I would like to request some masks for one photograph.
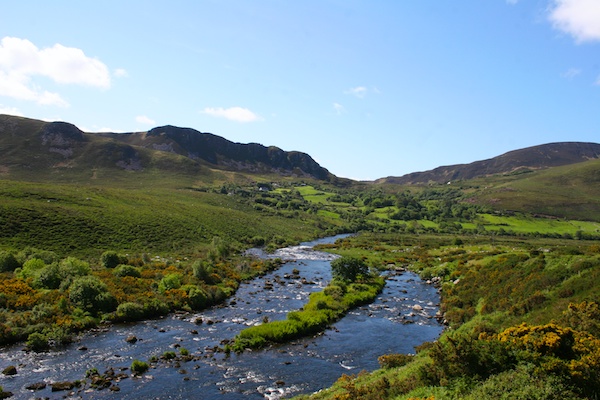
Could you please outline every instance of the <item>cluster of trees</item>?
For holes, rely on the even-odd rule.
[[[185,263],[162,259],[121,255],[114,251],[103,252],[96,265],[73,257],[61,259],[53,252],[28,249],[21,251],[0,251],[0,345],[26,340],[29,347],[34,350],[43,350],[54,344],[69,343],[74,332],[94,326],[103,320],[132,321],[159,316],[175,310],[198,310],[222,301],[235,290],[241,281],[275,268],[280,264],[279,260],[250,260],[234,256],[234,247],[226,240],[215,238],[204,255],[194,260]]]

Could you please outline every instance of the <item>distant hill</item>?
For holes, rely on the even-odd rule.
[[[445,183],[458,180],[464,180],[487,176],[502,174],[513,174],[542,169],[573,164],[600,158],[600,144],[594,143],[569,142],[547,144],[511,151],[497,157],[468,164],[463,164],[448,166],[442,166],[429,171],[411,173],[398,177],[391,176],[377,180],[376,183],[409,184],[418,184],[431,182],[440,183]]]
[[[141,171],[151,168],[173,170],[190,174],[203,168],[213,168],[219,170],[304,177],[327,180],[336,178],[307,154],[294,151],[289,152],[273,146],[267,147],[255,143],[245,144],[235,143],[213,134],[200,132],[194,129],[169,126],[158,127],[146,132],[120,133],[85,133],[72,124],[65,122],[48,122],[7,115],[0,115],[0,177],[26,171],[44,173],[65,169],[87,171],[98,168],[134,171]]]

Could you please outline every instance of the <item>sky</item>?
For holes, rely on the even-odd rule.
[[[307,153],[336,176],[360,180],[370,180],[488,159],[515,149],[561,141],[600,142],[600,0],[301,0],[126,0],[79,1],[73,0],[2,0],[0,19],[0,113],[52,121],[67,121],[87,132],[138,132],[165,125],[186,127],[218,135],[234,142],[263,144]]]

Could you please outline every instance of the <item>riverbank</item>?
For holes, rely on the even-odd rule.
[[[262,323],[265,316],[271,321],[284,319],[288,313],[305,305],[311,293],[322,291],[331,279],[330,254],[308,251],[307,248],[323,241],[305,243],[301,249],[293,248],[284,250],[289,261],[278,269],[253,280],[242,283],[236,293],[221,305],[198,312],[172,314],[158,319],[129,324],[116,324],[107,330],[92,331],[82,335],[76,342],[57,351],[38,353],[24,353],[19,346],[3,347],[0,369],[16,364],[18,374],[13,376],[0,376],[0,386],[14,393],[16,398],[70,396],[92,399],[115,396],[107,390],[91,389],[85,371],[96,369],[102,376],[106,370],[129,375],[117,381],[119,399],[155,398],[168,395],[173,399],[195,398],[236,400],[249,399],[276,399],[302,393],[310,393],[331,385],[343,374],[378,368],[377,356],[391,352],[411,353],[417,344],[437,338],[442,328],[435,320],[439,298],[434,288],[419,280],[415,274],[408,272],[389,279],[380,296],[372,303],[352,309],[329,329],[319,335],[279,345],[276,352],[268,349],[227,355],[214,349],[224,346],[223,339],[235,337],[242,329]],[[70,391],[52,393],[50,383],[76,380],[88,382]],[[134,360],[146,361],[150,367],[146,373],[134,378],[129,371]],[[187,350],[191,359],[162,361],[161,357],[167,352],[174,352],[178,357],[182,348]],[[47,382],[46,388],[34,392],[25,388],[35,382]],[[126,341],[132,335],[138,339],[134,344]],[[414,312],[414,305],[422,306],[422,311]],[[272,256],[281,257],[283,252]]]

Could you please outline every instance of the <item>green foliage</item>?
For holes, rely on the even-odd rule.
[[[121,258],[116,251],[105,251],[101,256],[101,265],[106,268],[114,268],[118,266],[121,262]]]
[[[116,316],[118,320],[123,321],[137,321],[142,319],[148,316],[145,308],[141,305],[137,303],[133,302],[126,302],[118,305],[116,312]]]
[[[114,269],[113,274],[118,277],[123,277],[128,276],[132,277],[139,278],[141,277],[141,273],[139,269],[135,267],[134,266],[121,264]]]
[[[331,263],[332,273],[333,279],[338,279],[345,281],[354,282],[359,276],[363,275],[367,275],[369,270],[367,265],[360,259],[348,256],[343,256],[332,261]]]
[[[158,286],[159,291],[163,293],[169,290],[181,288],[181,278],[182,278],[181,274],[175,273],[171,273],[162,278]]]
[[[75,279],[69,288],[69,297],[72,303],[85,310],[93,313],[106,312],[110,312],[116,309],[117,305],[117,301],[113,295],[109,293],[106,284],[96,277],[94,276],[83,276]]]
[[[24,263],[22,268],[15,270],[15,275],[22,279],[33,278],[42,270],[46,267],[46,263],[42,259],[36,258],[31,258]]]
[[[378,357],[378,361],[381,367],[385,369],[396,368],[403,366],[410,362],[414,359],[414,355],[400,354],[386,354]]]
[[[149,365],[145,362],[138,360],[134,360],[130,366],[130,370],[136,375],[141,375],[148,371],[149,367]]]
[[[185,291],[187,295],[188,301],[188,305],[194,310],[201,310],[205,308],[209,304],[209,300],[208,295],[202,288],[192,285],[185,285],[180,288]]]
[[[48,341],[45,335],[39,332],[34,332],[28,335],[26,344],[28,348],[36,352],[47,350],[50,348]]]
[[[0,272],[9,272],[13,271],[21,266],[16,258],[13,253],[6,251],[0,251]]]

